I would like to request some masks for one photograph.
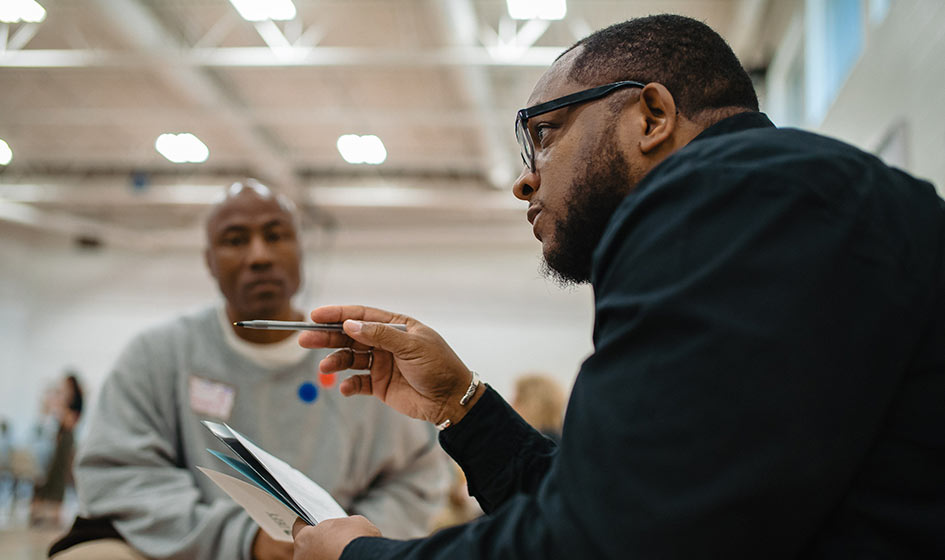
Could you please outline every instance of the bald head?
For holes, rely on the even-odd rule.
[[[249,180],[230,185],[223,199],[213,207],[206,224],[207,248],[205,253],[206,263],[227,302],[227,311],[231,320],[274,319],[288,320],[298,315],[292,310],[290,300],[300,286],[301,270],[301,254],[297,233],[294,205],[283,196],[276,194],[257,181]]]
[[[290,216],[296,231],[300,230],[300,222],[296,206],[289,198],[282,194],[274,192],[268,187],[257,180],[248,178],[233,183],[226,187],[222,195],[211,207],[205,221],[205,225],[209,233],[209,228],[220,212],[235,202],[238,197],[245,196],[253,196],[264,201],[271,201]]]

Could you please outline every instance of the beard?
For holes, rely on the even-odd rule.
[[[555,222],[554,231],[555,245],[550,248],[541,266],[541,273],[564,288],[589,282],[591,277],[592,256],[616,208],[633,187],[631,167],[622,153],[618,152],[613,144],[602,139],[598,157],[588,162],[582,175],[572,182],[567,200],[569,211],[565,217]]]

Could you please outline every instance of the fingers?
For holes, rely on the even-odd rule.
[[[370,375],[362,374],[351,376],[342,381],[339,386],[339,390],[343,395],[347,397],[355,395],[365,395],[369,396],[373,394],[373,389]]]
[[[297,517],[293,525],[292,531],[293,539],[297,538],[299,532],[306,527],[310,526],[304,521],[301,518]]]
[[[350,345],[350,338],[344,333],[340,332],[318,331],[302,331],[299,335],[298,342],[302,347],[309,348],[338,348]]]
[[[325,306],[317,308],[311,312],[311,317],[314,322],[324,322],[329,323],[342,322],[349,319],[365,321],[389,323],[394,322],[396,318],[401,317],[389,311],[358,305],[351,305],[341,306],[335,305],[333,306]]]
[[[333,373],[349,369],[354,369],[369,370],[373,364],[374,360],[374,356],[371,349],[364,350],[346,347],[333,352],[321,360],[319,364],[319,373]]]
[[[345,320],[343,326],[345,333],[352,339],[364,345],[391,352],[396,356],[406,349],[410,339],[410,334],[399,330],[379,322],[366,322],[355,320]]]
[[[413,323],[413,319],[406,316],[379,309],[357,305],[340,306],[339,305],[318,307],[310,313],[313,322],[332,323],[342,322],[349,319],[364,321],[384,323]],[[313,331],[302,331],[299,336],[298,341],[301,346],[308,348],[339,348],[351,345],[349,336],[345,333],[339,332]]]

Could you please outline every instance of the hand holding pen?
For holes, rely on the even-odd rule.
[[[322,360],[319,366],[320,373],[332,373],[348,369],[369,370],[366,374],[355,375],[343,380],[339,387],[343,395],[373,395],[392,408],[406,415],[440,425],[447,419],[454,425],[467,412],[485,389],[482,385],[460,405],[474,376],[438,333],[413,318],[383,310],[361,306],[325,306],[313,310],[310,318],[319,323],[343,324],[341,332],[321,329],[302,332],[299,337],[299,345],[309,348],[339,348]],[[369,349],[373,356],[366,360],[362,353]],[[405,330],[391,324],[406,325]]]
[[[281,321],[259,320],[233,322],[234,326],[253,329],[278,330],[308,330],[338,332],[343,332],[342,323],[315,323],[300,321]],[[387,326],[406,332],[406,324],[388,324]]]

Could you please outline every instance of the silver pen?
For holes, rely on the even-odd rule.
[[[279,321],[257,320],[233,322],[235,326],[254,329],[283,330],[311,330],[326,331],[343,332],[342,323],[316,323],[300,321]],[[399,330],[406,332],[407,329],[405,324],[397,324],[381,323]]]

